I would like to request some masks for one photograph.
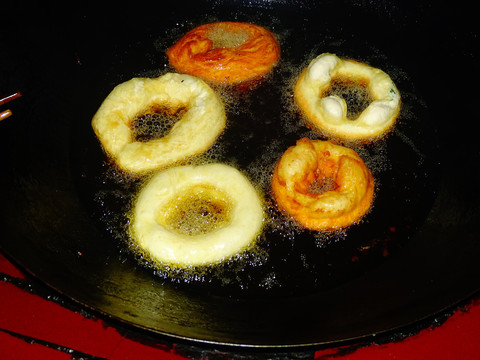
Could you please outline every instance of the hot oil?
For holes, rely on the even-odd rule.
[[[359,223],[349,228],[327,233],[307,231],[278,208],[270,189],[271,178],[276,163],[287,148],[303,137],[326,140],[322,133],[310,127],[294,103],[293,88],[298,75],[311,59],[322,52],[343,52],[353,48],[345,40],[329,43],[325,40],[316,42],[316,50],[305,49],[306,59],[295,58],[299,45],[293,40],[298,37],[295,29],[283,29],[276,23],[276,32],[282,51],[281,60],[267,77],[250,88],[211,85],[225,102],[227,114],[227,128],[211,149],[199,157],[186,160],[180,164],[202,164],[220,162],[237,167],[249,178],[264,199],[265,215],[263,230],[251,246],[230,259],[208,266],[180,268],[155,262],[131,241],[128,230],[131,220],[128,215],[138,191],[149,175],[140,178],[119,172],[114,165],[106,164],[99,180],[102,184],[99,190],[95,190],[98,213],[103,213],[102,221],[107,232],[121,243],[127,244],[128,254],[133,253],[137,261],[159,278],[188,287],[192,286],[233,296],[264,296],[277,295],[286,296],[308,293],[338,285],[360,274],[364,270],[389,256],[405,242],[422,222],[428,209],[434,183],[430,158],[434,157],[431,143],[421,141],[428,137],[430,124],[423,117],[425,110],[410,88],[411,80],[392,65],[387,71],[398,83],[406,111],[402,110],[396,129],[386,139],[370,144],[347,142],[342,144],[356,150],[374,175],[376,184],[375,197],[371,210]],[[155,44],[159,52],[163,52],[189,29],[201,23],[219,20],[213,17],[202,21],[181,23]],[[372,58],[366,56],[359,60],[370,62],[381,59],[378,65],[389,64],[388,57],[383,57],[377,50]],[[173,71],[166,63],[162,71]]]
[[[132,136],[135,141],[142,142],[147,142],[153,139],[161,138],[167,135],[173,127],[189,109],[185,106],[171,106],[168,104],[157,104],[152,106],[136,116],[133,120],[130,126],[132,130]]]
[[[171,231],[183,235],[194,236],[208,233],[225,226],[231,221],[231,200],[227,194],[211,186],[195,186],[173,200],[162,209],[161,213],[157,214],[157,222],[162,224]]]
[[[329,87],[321,95],[321,97],[325,97],[335,95],[345,100],[347,107],[347,111],[346,118],[354,121],[370,104],[374,100],[368,88],[368,79],[357,79],[338,77],[333,77]]]

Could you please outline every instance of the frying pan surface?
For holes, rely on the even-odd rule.
[[[163,5],[157,9],[144,6],[103,11],[86,7],[53,15],[45,7],[16,18],[23,25],[15,32],[2,32],[2,92],[21,89],[23,97],[11,105],[15,116],[0,124],[2,163],[1,191],[1,248],[19,264],[57,291],[104,316],[156,334],[208,343],[264,347],[288,347],[337,343],[395,330],[436,314],[477,292],[480,285],[478,211],[479,152],[472,129],[473,110],[465,104],[464,87],[478,75],[473,72],[458,77],[458,66],[470,66],[477,58],[469,41],[477,36],[467,27],[457,28],[452,21],[455,14],[441,4],[416,3],[410,6],[399,2],[200,1]],[[282,49],[282,60],[266,80],[249,90],[217,89],[226,101],[229,125],[209,158],[237,166],[269,195],[268,180],[277,158],[301,136],[318,137],[301,120],[292,103],[292,84],[299,71],[323,51],[363,61],[389,72],[402,94],[403,108],[396,130],[386,139],[372,146],[354,146],[374,173],[378,185],[374,205],[364,222],[342,233],[323,236],[286,225],[283,216],[269,207],[270,221],[255,250],[218,266],[181,272],[156,269],[133,255],[125,235],[131,201],[143,180],[124,176],[107,161],[90,127],[91,116],[115,85],[136,76],[157,76],[170,70],[164,51],[192,27],[216,20],[248,21],[265,26],[277,35]]]

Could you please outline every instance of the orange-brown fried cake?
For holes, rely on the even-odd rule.
[[[272,183],[273,194],[280,208],[307,229],[319,231],[332,231],[345,228],[359,221],[368,211],[373,200],[374,190],[374,180],[372,174],[358,154],[353,150],[333,143],[329,141],[311,140],[302,138],[282,155],[275,168]]]
[[[187,33],[170,48],[167,52],[170,63],[177,71],[200,77],[205,80],[221,83],[229,83],[233,84],[248,81],[258,80],[268,73],[277,61],[280,55],[280,49],[274,35],[263,27],[254,24],[239,22],[215,22],[196,27]]]

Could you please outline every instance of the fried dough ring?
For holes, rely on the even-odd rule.
[[[120,168],[128,172],[143,173],[170,165],[176,162],[201,153],[209,149],[224,129],[226,122],[226,117],[223,103],[211,88],[202,80],[188,75],[168,73],[157,78],[134,78],[115,87],[101,105],[92,120],[92,126],[104,149],[109,156],[114,159]],[[155,106],[161,106],[173,109],[184,107],[186,111],[181,118],[174,125],[166,136],[145,142],[136,141],[133,137],[132,132],[133,120]]]
[[[295,99],[301,110],[312,124],[326,134],[339,140],[357,140],[365,142],[375,141],[387,134],[393,127],[399,114],[400,108],[400,93],[389,76],[381,70],[352,60],[341,59],[332,54],[324,53],[313,60],[301,74],[296,84],[294,91]],[[350,80],[354,82],[365,82],[373,100],[368,106],[355,120],[347,119],[347,106],[344,99],[335,95],[327,96],[323,95],[329,87],[333,77]]]
[[[221,83],[236,83],[259,79],[269,72],[280,56],[280,48],[273,34],[261,26],[240,22],[216,22],[199,26],[187,33],[171,47],[167,51],[170,64],[178,71],[200,77],[206,80]]]
[[[311,140],[303,138],[286,151],[278,162],[274,171],[272,186],[274,197],[280,207],[307,229],[321,231],[331,231],[347,227],[360,220],[369,209],[373,200],[374,188],[374,180],[371,173],[357,153],[351,149],[334,144],[329,141]],[[314,184],[327,187],[326,191],[312,191]]]
[[[130,231],[135,242],[158,263],[180,267],[210,264],[222,261],[240,252],[254,242],[256,237],[261,230],[264,214],[261,200],[257,192],[246,177],[235,168],[224,164],[209,164],[207,165],[173,167],[155,174],[141,190],[135,202]],[[223,218],[218,227],[205,231],[195,231],[188,233],[177,224],[190,214],[187,208],[199,198],[214,202],[210,207],[222,208]],[[195,209],[195,213],[205,215],[202,203],[199,209]],[[182,204],[187,204],[183,210]],[[204,222],[203,217],[200,222]]]

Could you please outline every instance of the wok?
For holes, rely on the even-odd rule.
[[[39,7],[8,10],[16,25],[2,30],[2,94],[19,89],[24,95],[10,104],[14,115],[0,124],[2,170],[0,194],[1,204],[1,249],[26,270],[59,292],[103,317],[160,336],[206,343],[259,347],[291,347],[339,343],[394,331],[442,312],[479,291],[480,285],[479,183],[479,152],[473,130],[475,97],[465,88],[479,79],[474,65],[478,58],[473,41],[478,38],[468,19],[469,13],[439,2],[363,1],[248,1],[196,0],[143,5],[138,3],[106,10],[75,4],[75,9]],[[282,48],[282,59],[269,77],[249,91],[225,90],[232,101],[228,109],[229,126],[221,140],[226,144],[217,159],[235,164],[256,181],[268,174],[275,159],[301,136],[315,137],[292,108],[291,83],[300,70],[316,55],[327,52],[367,62],[390,73],[402,94],[403,105],[399,122],[393,133],[380,143],[357,148],[376,176],[377,190],[373,208],[364,222],[342,233],[322,237],[299,229],[271,227],[259,243],[258,251],[205,270],[200,276],[156,270],[132,254],[125,240],[126,213],[142,180],[124,177],[107,161],[89,125],[94,112],[114,86],[135,76],[157,76],[170,70],[164,51],[188,30],[200,24],[217,20],[247,21],[263,25],[276,34]]]

